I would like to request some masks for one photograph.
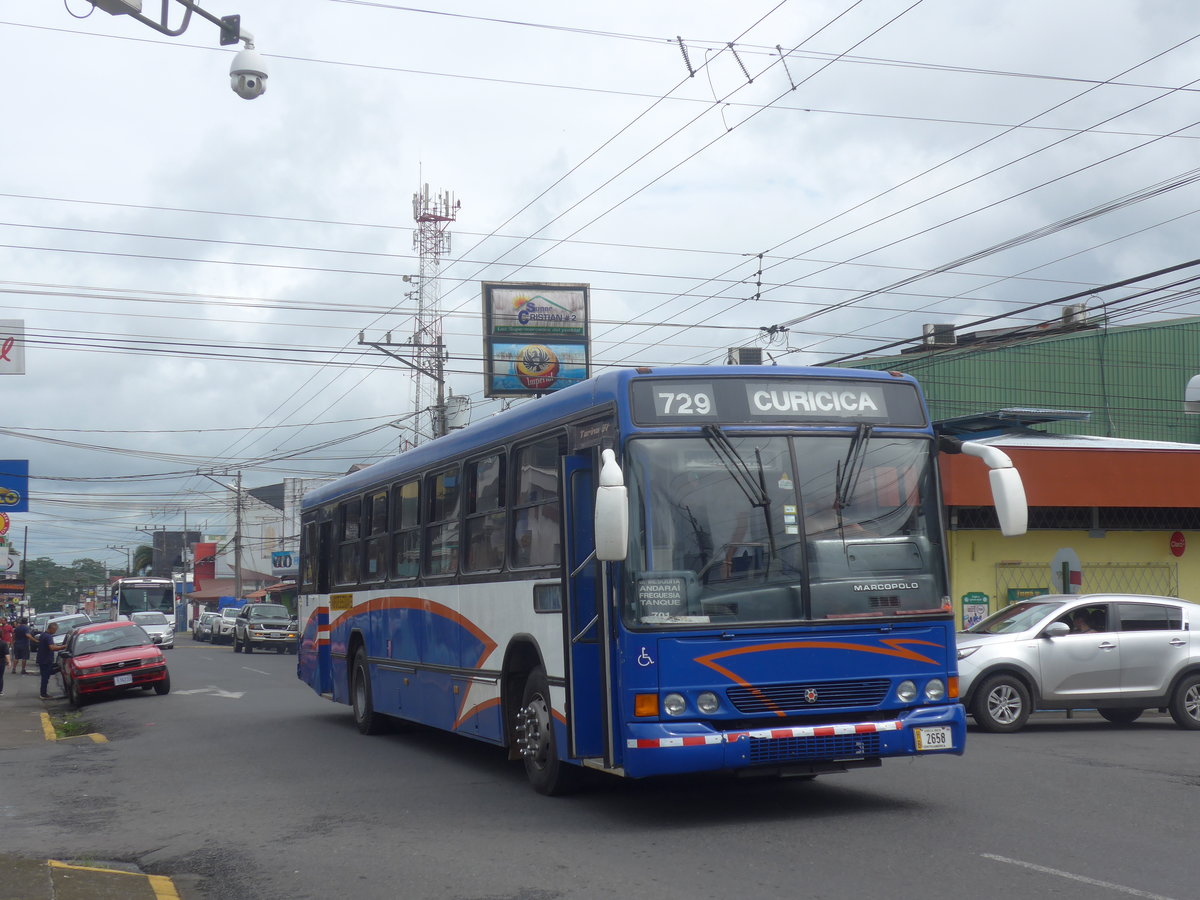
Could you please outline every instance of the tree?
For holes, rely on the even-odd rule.
[[[107,566],[101,561],[88,558],[74,560],[70,566],[59,565],[49,558],[43,557],[25,562],[26,600],[35,611],[58,611],[65,605],[76,605],[106,584]]]
[[[143,574],[153,567],[154,559],[153,560],[154,553],[153,548],[149,545],[140,545],[135,550],[132,557],[132,565],[134,573]]]

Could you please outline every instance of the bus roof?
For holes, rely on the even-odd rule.
[[[676,367],[612,369],[587,380],[496,414],[444,437],[426,443],[406,452],[344,476],[305,495],[301,507],[306,510],[409,472],[421,470],[476,447],[482,448],[502,443],[519,433],[526,433],[549,427],[576,415],[585,409],[616,402],[619,397],[628,397],[628,383],[637,378],[730,378],[798,377],[917,382],[911,376],[881,371],[822,367],[750,366],[688,366]]]

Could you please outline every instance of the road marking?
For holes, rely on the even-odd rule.
[[[158,900],[181,900],[171,879],[165,876],[158,876],[122,870],[87,866],[72,865],[54,860],[47,860],[48,865],[53,868],[70,870],[95,872],[109,874],[128,875],[146,879]]]
[[[233,699],[239,699],[243,696],[245,692],[226,691],[215,686],[207,686],[209,687],[198,689],[191,689],[183,691],[173,691],[178,695],[205,694],[211,694],[218,697]]]
[[[1113,891],[1150,900],[1172,900],[1172,898],[1080,875],[1027,862],[996,855],[984,853],[982,857],[996,861],[1018,866],[1042,873],[1056,876],[1081,883],[1104,888]]]
[[[260,674],[265,675],[269,675],[272,673],[264,671],[252,668],[253,667],[244,666],[243,669]]]

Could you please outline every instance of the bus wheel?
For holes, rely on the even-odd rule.
[[[352,671],[352,683],[351,690],[353,711],[356,725],[361,734],[368,735],[380,734],[383,729],[383,716],[374,710],[372,692],[365,654],[360,647],[355,656]]]
[[[531,672],[525,684],[521,708],[517,710],[514,731],[527,776],[535,790],[546,795],[561,795],[577,789],[582,771],[559,758],[547,677],[543,668],[539,666]]]

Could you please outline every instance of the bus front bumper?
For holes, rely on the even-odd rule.
[[[630,778],[696,772],[764,769],[819,773],[875,765],[883,758],[938,754],[963,754],[966,735],[966,715],[961,704],[946,705],[905,710],[892,719],[863,721],[849,716],[841,723],[773,728],[765,721],[761,727],[732,731],[718,731],[701,722],[629,723],[624,749],[623,770]]]

